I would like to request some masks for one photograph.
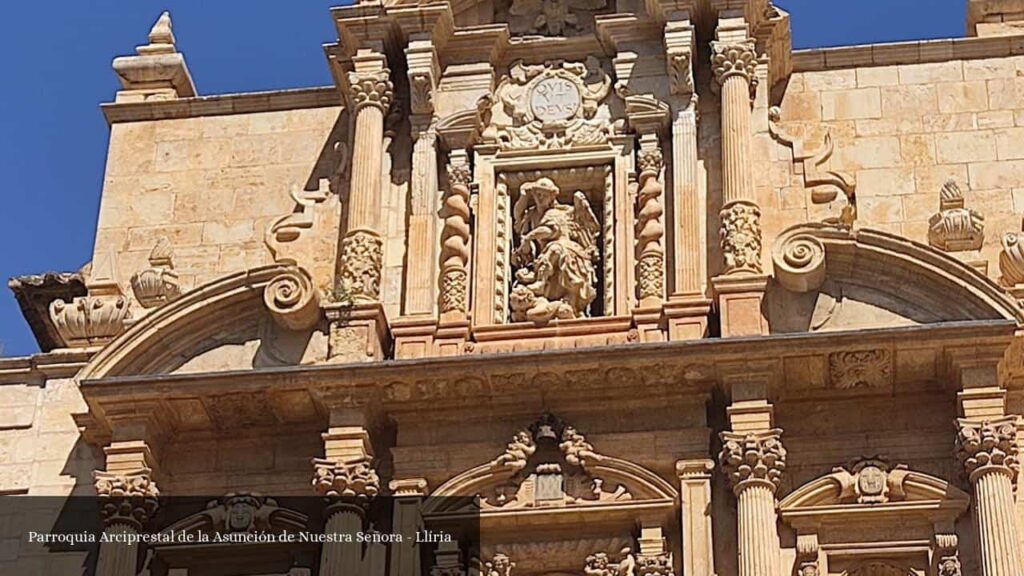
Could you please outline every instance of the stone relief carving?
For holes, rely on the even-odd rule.
[[[492,468],[505,470],[509,476],[508,481],[496,487],[492,494],[482,495],[481,507],[485,510],[581,505],[632,500],[632,496],[626,486],[618,485],[611,489],[605,489],[605,480],[588,472],[588,466],[601,458],[582,434],[548,413],[529,427],[516,433],[504,452],[489,464]]]
[[[273,533],[294,532],[306,529],[308,521],[306,516],[296,511],[280,507],[275,499],[252,493],[229,493],[223,497],[209,502],[203,511],[188,517],[176,523],[165,531],[172,530],[185,533],[221,534],[242,533]]]
[[[149,256],[150,268],[134,274],[130,281],[135,298],[143,308],[154,308],[176,299],[181,293],[178,276],[173,267],[173,253],[169,240],[165,237],[160,237]]]
[[[1012,416],[990,421],[974,421],[960,418],[957,422],[958,430],[956,454],[966,476],[973,482],[974,478],[990,470],[997,470],[1009,475],[1015,483],[1020,469],[1019,454],[1019,447],[1017,439],[1017,416]]]
[[[940,193],[940,210],[929,219],[929,244],[943,251],[954,252],[980,249],[984,241],[984,217],[976,211],[966,208],[964,195],[955,181],[951,180],[946,182]]]
[[[842,503],[877,504],[905,500],[907,496],[904,484],[909,474],[906,465],[891,465],[886,461],[875,458],[859,461],[848,467],[836,467],[830,477],[837,485],[839,489],[838,500]]]
[[[999,264],[1001,275],[1001,281],[1005,286],[1013,287],[1024,283],[1024,232],[1011,232],[1004,235],[1001,241],[1002,247],[999,258]],[[1024,222],[1021,229],[1024,230]]]
[[[347,463],[339,463],[324,459],[313,459],[314,475],[312,484],[317,494],[326,498],[339,501],[344,504],[367,507],[380,492],[380,478],[370,462],[366,461]]]
[[[755,203],[746,201],[737,201],[724,208],[721,212],[721,225],[720,236],[725,263],[725,274],[744,272],[760,274],[762,270],[761,256],[762,248],[762,238],[760,221],[761,213],[760,209]]]
[[[772,106],[769,110],[769,131],[776,141],[792,150],[793,162],[800,170],[805,188],[811,190],[811,199],[813,204],[831,204],[843,193],[845,201],[837,215],[826,218],[825,223],[851,229],[855,221],[857,215],[856,196],[856,178],[843,172],[829,170],[825,168],[834,151],[835,147],[831,132],[826,132],[823,146],[815,152],[805,150],[803,139],[785,132],[781,127],[781,108]]]
[[[826,278],[826,252],[822,241],[799,227],[795,227],[782,232],[773,244],[772,257],[775,278],[787,290],[797,293],[805,293],[817,290],[822,286]]]
[[[460,156],[448,165],[449,191],[445,194],[440,215],[444,221],[441,244],[441,268],[440,309],[442,313],[456,311],[465,313],[468,309],[468,266],[470,255],[469,243],[471,238],[470,219],[470,184],[472,180],[472,173],[467,158]]]
[[[315,220],[315,207],[325,201],[328,195],[326,191],[321,190],[311,191],[301,190],[298,186],[293,186],[289,193],[295,204],[293,211],[274,220],[268,227],[264,237],[264,242],[274,261],[293,263],[297,261],[296,255],[289,253],[287,248],[301,237],[304,232],[313,228]],[[335,145],[345,147],[343,143],[339,142]],[[348,162],[342,161],[343,166]]]
[[[612,133],[613,125],[606,109],[602,109],[601,103],[609,93],[611,86],[610,76],[603,70],[598,58],[590,57],[584,62],[549,61],[542,65],[515,63],[498,85],[496,93],[505,118],[492,115],[492,126],[483,134],[495,138],[502,149],[562,149],[570,147],[605,144]]]
[[[275,321],[282,327],[288,330],[304,330],[312,327],[320,320],[320,292],[313,284],[312,278],[308,271],[298,266],[291,266],[273,278],[264,289],[264,302]]]
[[[537,34],[547,36],[566,36],[586,31],[592,27],[592,12],[606,8],[609,0],[513,0],[509,9],[511,31],[515,34]]]
[[[512,571],[516,564],[506,554],[498,553],[489,561],[484,563],[484,569],[483,574],[486,576],[512,576]]]
[[[597,281],[596,262],[598,258],[597,238],[601,228],[585,194],[579,190],[574,194],[572,206],[558,201],[560,190],[551,179],[545,177],[522,186],[520,195],[513,208],[513,226],[518,238],[518,245],[512,255],[512,263],[515,267],[515,278],[510,296],[511,319],[516,322],[529,321],[541,324],[556,318],[565,319],[585,317],[589,315],[589,307],[597,295]]]
[[[918,572],[905,568],[901,568],[886,562],[876,562],[872,561],[864,564],[857,568],[844,574],[844,576],[914,576]]]
[[[745,485],[751,482],[767,482],[776,489],[780,486],[786,466],[787,453],[781,441],[782,430],[776,429],[762,433],[739,433],[728,431],[722,432],[723,447],[720,456],[722,468],[735,492],[739,493]]]
[[[146,526],[155,514],[159,506],[158,498],[160,494],[156,484],[152,477],[152,470],[144,467],[134,471],[114,473],[102,471],[97,471],[93,473],[95,487],[100,503],[104,526],[125,525],[138,530]]]
[[[935,538],[935,544],[936,552],[939,557],[938,564],[938,576],[962,576],[962,569],[958,554],[958,536],[955,534],[938,534]]]
[[[110,291],[95,292],[90,285],[90,295],[74,298],[71,303],[58,299],[50,303],[49,310],[51,320],[65,343],[70,347],[85,347],[105,344],[122,332],[130,318],[130,306],[128,301],[120,292],[119,287],[113,286]]]
[[[829,374],[832,387],[840,389],[867,388],[880,388],[892,385],[892,355],[888,350],[878,349],[876,350],[841,351],[829,354]]]
[[[383,241],[377,233],[367,230],[354,230],[343,239],[341,245],[341,257],[343,264],[339,275],[341,284],[354,301],[367,302],[379,301],[383,254]]]
[[[626,547],[620,551],[621,560],[614,562],[606,552],[598,552],[590,555],[586,558],[583,571],[586,576],[637,576],[636,567],[636,559],[630,547]]]

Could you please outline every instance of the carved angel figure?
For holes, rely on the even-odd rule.
[[[545,177],[522,186],[521,194],[513,209],[513,221],[520,243],[512,255],[512,262],[517,268],[510,300],[513,321],[530,321],[544,323],[555,318],[568,319],[586,316],[588,308],[596,297],[597,274],[595,264],[597,257],[596,241],[600,226],[584,193],[580,191],[575,192],[572,206],[558,203],[559,189],[551,179]]]
[[[528,31],[545,35],[556,36],[564,35],[570,30],[580,29],[580,22],[577,12],[583,10],[590,11],[604,8],[607,4],[607,0],[513,0],[509,13],[514,16],[524,17],[528,19]]]
[[[517,472],[525,468],[529,457],[535,452],[537,448],[532,437],[528,432],[520,431],[515,434],[512,441],[507,446],[505,452],[496,459],[495,464],[507,466]]]

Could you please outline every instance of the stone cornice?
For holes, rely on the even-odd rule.
[[[793,72],[807,72],[858,67],[926,63],[1004,57],[1024,54],[1024,46],[1019,37],[1007,36],[942,39],[868,45],[848,46],[794,51],[792,56]]]
[[[102,103],[101,107],[108,124],[114,124],[131,122],[257,113],[342,106],[336,87],[330,86],[277,91],[229,94],[188,98],[165,101],[152,101],[133,103]]]
[[[475,405],[476,399],[506,397],[526,391],[541,395],[555,388],[565,400],[603,397],[642,385],[652,403],[687,390],[696,398],[706,395],[736,361],[793,357],[803,362],[827,364],[829,355],[838,349],[889,349],[898,357],[901,352],[941,354],[966,340],[1009,346],[1015,325],[1008,321],[984,321],[875,330],[625,345],[612,347],[379,362],[374,364],[307,366],[217,373],[115,377],[80,382],[91,413],[86,425],[109,430],[109,410],[123,404],[126,399],[158,401],[170,414],[168,420],[174,422],[175,399],[187,398],[190,402],[215,402],[228,397],[268,400],[256,405],[273,405],[269,397],[282,394],[302,396],[315,405],[344,403],[353,406],[375,406],[385,411],[401,411],[429,400],[437,408]],[[801,385],[801,376],[784,374],[790,361],[777,362],[774,394],[785,395],[790,384]],[[794,390],[802,398],[843,394],[851,391],[823,388]],[[944,374],[936,374],[932,384],[955,386]],[[305,416],[322,424],[323,409]],[[856,394],[872,393],[871,389],[857,388]],[[890,395],[891,389],[879,388],[876,393]],[[276,416],[268,412],[267,421],[272,425]],[[210,425],[217,426],[215,410]]]

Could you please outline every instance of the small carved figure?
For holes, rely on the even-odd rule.
[[[598,552],[587,557],[585,562],[584,571],[585,576],[616,576],[616,568],[612,566],[611,561],[606,553],[602,552]]]
[[[617,576],[635,576],[637,562],[635,557],[632,552],[631,548],[626,547],[621,550],[622,559],[619,563],[617,569]]]
[[[588,460],[596,457],[591,444],[587,442],[585,437],[581,434],[572,426],[566,426],[562,434],[559,447],[566,457],[566,461],[575,466],[586,467]]]
[[[961,564],[957,556],[948,556],[941,559],[939,565],[939,576],[961,576],[962,573]]]
[[[513,254],[513,264],[518,267],[510,300],[513,320],[544,323],[556,318],[567,319],[587,316],[588,308],[596,297],[597,277],[595,263],[597,256],[596,242],[600,226],[585,195],[579,191],[575,192],[572,206],[558,203],[559,189],[549,177],[522,185],[522,192],[514,207],[514,226],[521,242]]]
[[[819,576],[819,570],[816,562],[806,562],[801,565],[799,569],[798,576]]]
[[[490,562],[485,563],[485,572],[486,576],[510,576],[515,565],[506,554],[501,553],[497,553]]]
[[[525,431],[520,431],[515,434],[512,441],[508,444],[504,453],[495,460],[495,464],[507,466],[515,472],[518,472],[525,468],[528,459],[537,449],[531,434]]]

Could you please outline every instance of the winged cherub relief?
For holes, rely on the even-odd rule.
[[[580,19],[579,11],[593,11],[602,9],[607,6],[607,0],[513,0],[508,14],[522,18],[525,24],[521,26],[514,26],[513,32],[541,34],[551,36],[559,36],[566,35],[571,31],[577,31],[583,29],[583,24]],[[520,31],[520,27],[526,28]]]
[[[515,278],[510,298],[512,320],[545,323],[555,318],[568,319],[588,316],[588,307],[597,296],[596,283],[597,237],[600,227],[585,194],[579,190],[574,194],[572,206],[558,202],[559,188],[550,178],[543,177],[535,181],[522,184],[520,195],[513,208],[513,224],[519,243],[512,255],[512,264],[516,267]]]

